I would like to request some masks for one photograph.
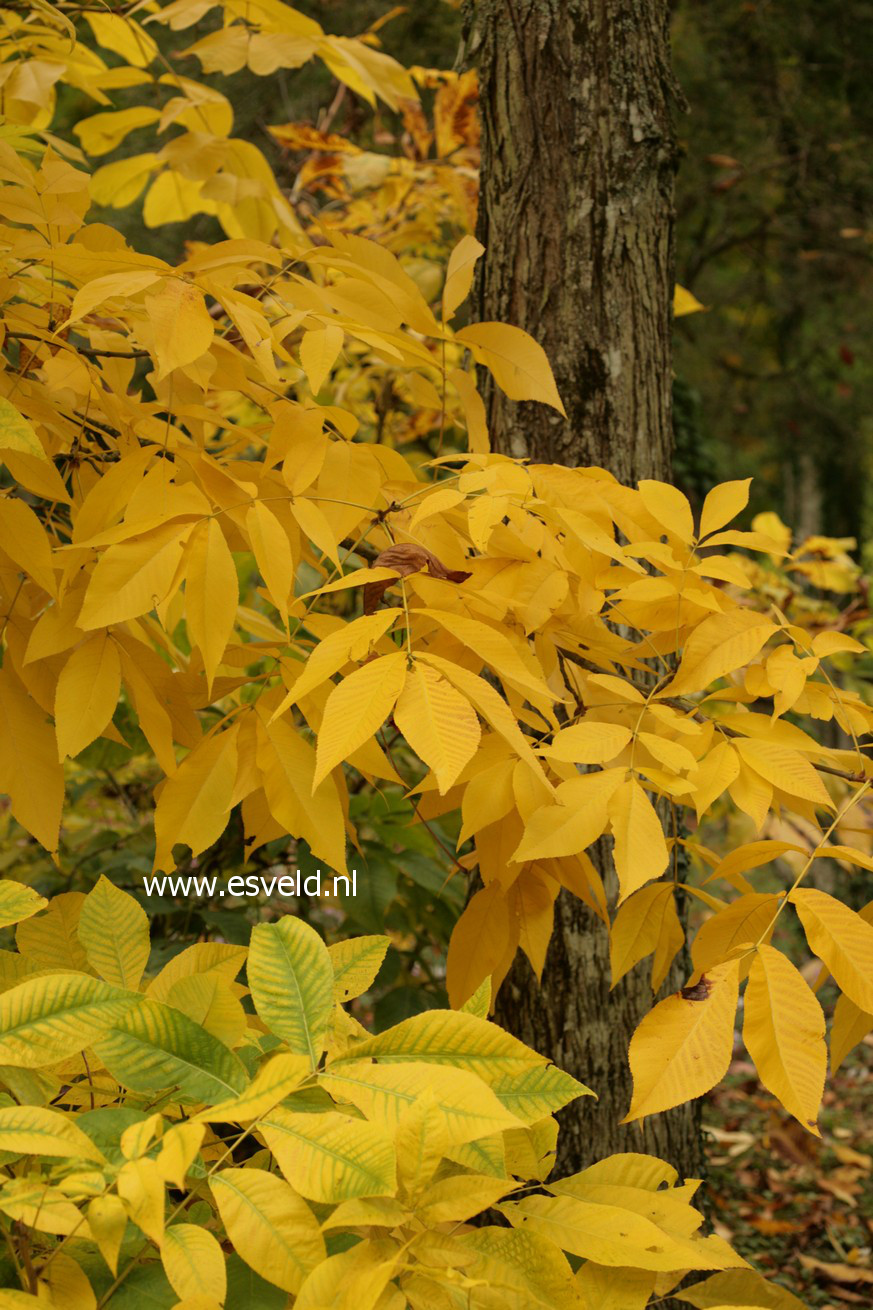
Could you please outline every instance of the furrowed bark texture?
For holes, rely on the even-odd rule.
[[[476,7],[483,144],[479,236],[486,248],[481,286],[480,318],[521,325],[546,348],[569,419],[542,405],[513,403],[491,386],[487,402],[493,442],[509,453],[547,462],[602,464],[623,481],[663,476],[669,468],[671,445],[671,367],[670,324],[673,271],[673,181],[676,151],[669,107],[671,89],[666,0],[482,0]]]
[[[671,324],[673,281],[673,184],[676,150],[669,106],[674,91],[669,62],[667,0],[481,0],[474,8],[483,131],[479,235],[486,248],[478,284],[478,318],[520,325],[542,344],[550,358],[568,418],[541,405],[512,403],[494,385],[486,389],[488,420],[494,449],[534,461],[602,465],[624,482],[671,476]],[[699,1176],[702,1162],[698,1107],[690,1104],[645,1122],[621,1127],[632,1094],[627,1054],[630,1035],[653,1003],[645,964],[611,991],[608,943],[604,927],[580,901],[563,892],[556,905],[555,929],[540,987],[524,957],[519,956],[498,996],[497,1018],[503,1025],[591,1087],[600,1099],[583,1098],[563,1112],[557,1172],[564,1175],[614,1151],[646,1150],[670,1160],[684,1176]],[[609,889],[615,886],[608,840],[591,852]],[[687,975],[680,960],[664,990],[677,990]]]

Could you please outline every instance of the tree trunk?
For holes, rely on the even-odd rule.
[[[541,405],[514,403],[486,382],[486,404],[493,448],[538,462],[603,465],[624,482],[671,476],[671,324],[673,277],[673,180],[677,153],[670,112],[671,95],[667,0],[480,0],[475,9],[483,140],[479,235],[486,248],[478,286],[480,320],[502,320],[523,327],[542,344],[550,358],[568,419]],[[631,1100],[627,1048],[632,1031],[653,1002],[644,967],[635,971],[610,992],[608,945],[603,927],[581,902],[564,892],[557,902],[554,932],[540,988],[523,956],[516,961],[497,999],[498,1021],[594,1089],[600,1100],[582,1099],[563,1113],[557,1169],[566,1174],[614,1150],[647,1150],[670,1160],[685,1177],[700,1174],[701,1156],[697,1106],[684,1106],[639,1125],[619,1126]],[[608,840],[592,851],[609,889],[615,883]],[[681,966],[672,972],[666,988],[674,991],[684,978]]]

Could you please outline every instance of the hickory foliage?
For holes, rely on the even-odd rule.
[[[768,1295],[767,1284],[716,1235],[701,1235],[702,1215],[691,1205],[699,1181],[680,1184],[672,1167],[642,1153],[613,1156],[571,1177],[544,1183],[553,1165],[557,1126],[552,1113],[587,1089],[486,1019],[491,989],[484,983],[461,1010],[429,1010],[372,1037],[344,1006],[371,985],[390,943],[387,937],[365,936],[326,947],[316,931],[292,915],[254,927],[249,948],[207,942],[190,945],[151,978],[142,973],[149,954],[148,919],[135,899],[102,878],[88,895],[64,892],[50,902],[4,881],[0,906],[5,922],[16,922],[22,981],[0,995],[0,1068],[6,1091],[0,1099],[0,1225],[18,1230],[22,1291],[0,1291],[0,1304],[87,1310],[118,1303],[212,1310],[225,1304],[317,1310],[585,1309],[592,1306],[634,1304],[669,1295],[690,1269],[710,1275],[694,1289],[703,1297]],[[498,1208],[510,1226],[470,1227],[466,1221],[488,1207]],[[235,981],[245,964],[248,986]]]
[[[691,943],[695,974],[645,1018],[632,1041],[633,1120],[704,1093],[728,1070],[740,985],[745,984],[744,1039],[765,1086],[814,1133],[827,1064],[824,1016],[815,993],[779,945],[782,916],[794,915],[840,991],[830,1037],[834,1064],[873,1026],[873,920],[809,883],[820,859],[873,868],[859,827],[873,771],[863,746],[873,714],[839,669],[862,644],[767,594],[760,572],[830,586],[839,551],[814,540],[795,553],[779,521],[765,514],[746,532],[730,526],[748,502],[746,481],[714,487],[696,519],[683,493],[657,481],[625,488],[602,469],[531,466],[491,453],[475,366],[485,367],[510,397],[563,408],[543,349],[511,324],[459,323],[482,246],[468,233],[455,242],[439,287],[404,255],[448,174],[456,187],[439,218],[464,214],[470,81],[401,68],[379,49],[377,35],[338,39],[279,1],[142,3],[119,11],[42,3],[0,10],[5,124],[0,142],[4,370],[0,376],[0,586],[2,615],[0,780],[18,824],[55,853],[76,759],[100,737],[121,742],[118,707],[131,710],[164,776],[155,793],[155,869],[211,848],[238,809],[250,852],[283,834],[305,841],[323,864],[345,872],[351,843],[350,788],[399,784],[413,792],[421,822],[460,812],[457,866],[482,876],[449,944],[447,986],[457,1013],[423,1016],[370,1039],[337,1006],[332,969],[355,969],[366,942],[328,951],[292,919],[256,927],[247,969],[255,1016],[243,1009],[233,948],[203,944],[140,989],[149,954],[144,918],[108,883],[42,911],[19,883],[2,884],[8,923],[21,919],[18,954],[3,955],[5,1169],[0,1214],[66,1245],[56,1258],[40,1235],[23,1284],[65,1279],[91,1305],[74,1252],[87,1224],[113,1272],[129,1222],[158,1250],[175,1293],[224,1296],[224,1256],[213,1227],[301,1307],[334,1304],[331,1279],[350,1280],[357,1307],[491,1305],[489,1285],[525,1304],[597,1304],[602,1268],[644,1270],[616,1306],[640,1305],[703,1255],[688,1191],[657,1163],[621,1158],[504,1206],[514,1230],[449,1230],[547,1171],[551,1112],[581,1089],[485,1021],[489,977],[498,986],[519,947],[541,973],[559,889],[583,897],[610,931],[615,980],[650,954],[655,992],[684,940],[675,897],[680,888],[712,911]],[[231,100],[208,82],[177,73],[160,40],[204,20],[213,28],[184,51],[206,73],[268,75],[318,57],[355,94],[404,116],[419,151],[408,167],[332,160],[337,202],[325,220],[293,205],[257,145],[234,136]],[[92,205],[141,206],[148,227],[211,215],[224,237],[189,244],[175,263],[139,250],[89,212]],[[731,848],[715,852],[687,828],[728,807],[747,829]],[[75,123],[76,144],[54,132],[58,86],[94,99],[99,109]],[[779,892],[756,890],[753,873],[779,857],[794,859],[792,883]],[[587,850],[610,839],[617,886],[605,886]],[[153,136],[152,149],[94,166],[135,131]],[[451,1117],[468,1092],[484,1118],[470,1137]],[[442,126],[427,136],[418,88],[434,88]],[[656,1267],[640,1264],[652,1223],[666,1231]],[[125,1134],[86,1133],[90,1102]],[[364,1232],[362,1241],[326,1258],[325,1235]],[[167,1184],[175,1220],[189,1206],[206,1224],[164,1223]],[[236,1144],[216,1135],[214,1122],[249,1123]],[[279,1240],[289,1253],[281,1272],[259,1254]],[[373,194],[397,206],[374,233]],[[846,745],[823,745],[818,724],[834,724]],[[721,1302],[756,1304],[735,1280]],[[573,1281],[560,1248],[588,1261]],[[284,140],[312,140],[289,124]]]

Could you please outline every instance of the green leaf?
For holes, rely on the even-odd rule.
[[[180,1100],[213,1103],[227,1099],[241,1092],[247,1081],[244,1066],[235,1054],[184,1014],[161,1003],[143,999],[94,1044],[95,1052],[118,1082],[135,1091],[151,1093],[164,1089],[178,1088]]]

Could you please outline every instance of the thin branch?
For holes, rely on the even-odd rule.
[[[53,341],[47,339],[37,334],[10,331],[5,334],[10,339],[41,342],[40,344],[65,346],[79,354],[92,358],[106,357],[128,359],[151,358],[151,352],[145,350],[123,351],[108,349],[103,349],[81,346],[63,339],[57,338]]]

